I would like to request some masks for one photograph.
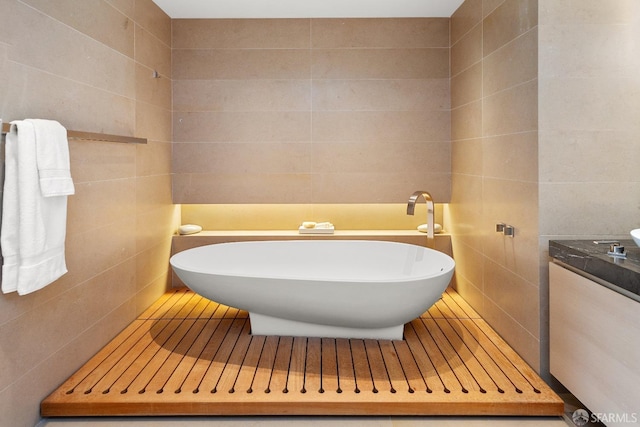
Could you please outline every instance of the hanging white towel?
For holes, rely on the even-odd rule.
[[[19,259],[18,252],[19,247],[18,212],[19,208],[18,203],[17,139],[12,137],[7,132],[5,143],[5,176],[3,192],[2,222],[0,232],[0,244],[2,251],[3,260],[2,273],[2,293],[17,292]]]
[[[5,259],[3,267],[3,292],[17,291],[21,296],[40,289],[51,283],[67,272],[65,260],[64,245],[66,230],[67,195],[50,196],[44,197],[38,170],[38,145],[54,143],[52,138],[60,138],[60,133],[47,133],[51,125],[48,121],[35,121],[27,120],[12,122],[10,131],[6,138],[8,151],[7,160],[9,164],[9,155],[15,156],[15,170],[8,169],[5,179],[5,197],[14,198],[17,202],[13,210],[6,199],[3,204],[3,212],[9,213],[8,219],[3,215],[2,233],[3,257],[5,253],[5,240],[7,240],[9,260]],[[60,190],[66,194],[73,194],[72,182],[70,190],[68,184]],[[10,231],[11,227],[17,229],[17,235]],[[17,177],[17,185],[10,182]],[[47,160],[46,167],[54,165]],[[4,278],[5,270],[11,275]],[[8,190],[17,194],[7,194]],[[64,144],[66,148],[66,130]],[[16,262],[12,263],[15,255]],[[59,156],[64,160],[64,155]]]

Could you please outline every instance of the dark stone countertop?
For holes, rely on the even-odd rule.
[[[561,262],[616,286],[624,291],[620,293],[630,293],[640,296],[640,248],[631,239],[627,240],[618,240],[625,247],[627,258],[613,257],[607,254],[610,248],[610,244],[597,244],[592,240],[553,240],[549,242],[549,256]]]

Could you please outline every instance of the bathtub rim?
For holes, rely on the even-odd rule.
[[[256,240],[225,242],[207,244],[185,249],[172,255],[169,260],[171,267],[189,271],[194,273],[205,274],[222,277],[240,277],[252,279],[295,280],[299,280],[352,283],[386,283],[390,281],[390,278],[372,279],[368,279],[364,280],[355,278],[351,279],[342,277],[330,278],[311,278],[303,276],[293,276],[289,275],[277,276],[269,276],[245,273],[239,274],[231,274],[224,272],[214,272],[203,269],[196,269],[179,264],[177,260],[185,256],[185,253],[191,251],[204,251],[206,247],[225,245],[238,245],[280,243],[289,243],[319,241],[325,242],[330,241],[327,239],[279,239],[277,240]],[[455,270],[456,264],[454,259],[449,255],[441,251],[416,244],[384,240],[358,239],[338,239],[331,241],[338,245],[341,242],[369,243],[373,242],[398,246],[413,246],[425,250],[426,253],[431,253],[443,260],[443,266],[440,270],[417,276],[411,276],[403,278],[393,278],[393,282],[404,283],[408,283],[416,280],[431,279],[448,273]]]

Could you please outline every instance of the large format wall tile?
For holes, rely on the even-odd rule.
[[[450,146],[449,19],[315,19],[267,20],[243,19],[238,20],[175,20],[173,24],[174,176],[173,200],[177,203],[325,203],[403,202],[418,187],[431,191],[443,203],[450,198]]]

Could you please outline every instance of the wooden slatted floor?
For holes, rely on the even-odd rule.
[[[61,386],[41,403],[42,416],[175,415],[521,415],[543,416],[563,415],[563,402],[507,344],[453,290],[448,290],[440,301],[426,313],[405,326],[405,339],[396,341],[381,340],[300,338],[251,335],[248,313],[207,300],[187,290],[182,289],[167,293]]]

